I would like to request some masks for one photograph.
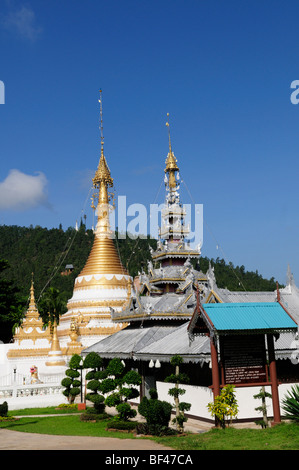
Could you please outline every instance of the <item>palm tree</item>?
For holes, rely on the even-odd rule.
[[[43,320],[43,321],[46,326],[50,324],[53,326],[55,319],[58,325],[60,316],[67,311],[66,305],[66,301],[61,292],[57,289],[53,287],[49,287],[47,291],[43,295],[40,302],[39,307],[39,311]]]

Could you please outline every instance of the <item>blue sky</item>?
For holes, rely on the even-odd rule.
[[[99,113],[99,88],[103,89],[103,108],[105,152],[115,184],[116,195],[126,195],[128,204],[141,203],[147,206],[154,202],[163,178],[168,146],[166,114],[170,113],[171,139],[184,183],[181,188],[183,202],[202,203],[204,208],[204,242],[201,253],[206,257],[221,257],[284,283],[288,262],[299,285],[298,154],[299,105],[291,104],[291,82],[299,78],[299,54],[298,1],[256,0],[246,1],[234,0],[153,0],[149,1],[53,0],[0,0],[0,80],[5,84],[5,104],[0,104],[0,224],[45,227],[72,226],[85,213],[88,228],[93,224],[89,193],[92,176],[97,166],[100,152]],[[163,202],[164,190],[162,186],[156,202]]]

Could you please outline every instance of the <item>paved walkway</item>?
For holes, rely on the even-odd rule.
[[[123,439],[104,437],[74,436],[66,436],[39,434],[15,431],[0,428],[0,450],[108,450],[136,450],[173,450],[172,448],[161,445],[151,440],[143,439]],[[212,428],[213,424],[189,418],[184,427],[186,431],[197,433],[205,432]],[[238,425],[235,427],[256,427],[256,425],[247,423],[243,425]],[[56,416],[58,420],[60,415],[42,415],[45,417]],[[140,422],[144,419],[138,414],[136,417]]]
[[[4,429],[0,429],[0,450],[103,450],[107,451],[112,450],[125,450],[129,451],[148,450],[170,450],[171,448],[161,445],[150,440],[140,439],[126,439],[80,436],[63,436],[39,434],[21,432]]]
[[[143,439],[123,439],[104,437],[74,436],[63,436],[29,433],[22,432],[5,429],[0,429],[0,450],[107,450],[136,450],[173,450],[172,448],[161,445],[151,440]],[[204,432],[211,428],[212,425],[202,423],[197,420],[191,420],[189,419],[185,428],[192,432]],[[43,415],[44,417],[55,416],[58,420],[60,415]],[[137,415],[138,420],[144,420],[141,416]],[[36,415],[30,415],[31,418]],[[22,418],[22,416],[17,417]]]

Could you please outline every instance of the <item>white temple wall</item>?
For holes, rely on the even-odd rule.
[[[32,408],[39,407],[43,408],[49,406],[57,406],[64,403],[64,404],[68,403],[67,398],[62,393],[63,388],[60,383],[60,377],[59,380],[53,383],[43,384],[29,384],[21,386],[19,385],[13,385],[9,387],[0,387],[0,403],[7,402],[9,410],[16,410],[26,408]]]
[[[213,395],[211,389],[207,387],[187,385],[181,385],[180,388],[186,389],[186,393],[180,397],[181,401],[191,403],[191,407],[187,414],[206,419],[212,419],[207,409],[207,404],[213,400]],[[157,391],[159,400],[164,400],[173,404],[174,400],[168,393],[169,388],[173,388],[173,384],[161,382],[156,382]]]
[[[187,414],[192,415],[196,417],[210,420],[213,419],[208,411],[207,406],[208,403],[213,401],[213,395],[212,390],[208,387],[185,385],[186,384],[179,386],[187,391],[186,393],[180,397],[181,401],[191,403],[191,407]],[[261,400],[252,397],[260,392],[261,386],[256,387],[237,387],[235,388],[237,402],[239,407],[239,412],[237,418],[239,420],[258,419],[262,419],[262,414],[254,409],[261,405]],[[174,386],[172,384],[161,382],[156,383],[158,394],[158,398],[169,402],[173,404],[173,399],[168,394],[168,389]],[[290,390],[294,383],[280,384],[278,388],[280,405],[288,390]],[[272,400],[267,398],[266,401],[268,417],[272,417],[273,413]],[[271,386],[266,386],[265,391],[271,394]],[[283,416],[283,411],[281,408],[281,416]]]
[[[7,354],[7,350],[9,349],[10,344],[0,343],[0,379],[2,376],[6,376],[9,372],[10,369],[6,354]]]

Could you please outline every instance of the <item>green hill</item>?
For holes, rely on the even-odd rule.
[[[59,289],[66,301],[71,298],[75,279],[83,268],[92,246],[94,237],[93,231],[85,229],[83,224],[77,232],[73,227],[66,230],[41,228],[40,226],[32,227],[8,226],[2,225],[0,229],[0,259],[7,261],[10,267],[0,270],[0,324],[5,316],[13,310],[18,311],[26,306],[33,272],[36,300],[38,301],[41,294],[50,286]],[[277,287],[273,277],[269,280],[265,279],[257,272],[247,272],[244,266],[239,267],[218,258],[216,260],[205,257],[201,257],[199,261],[199,267],[205,274],[211,262],[213,266],[218,286],[232,290],[273,291]],[[128,237],[122,240],[116,236],[115,243],[123,264],[127,269],[131,276],[135,276],[143,269],[147,272],[147,262],[150,258],[150,252],[149,245],[156,249],[156,240],[148,239],[132,239]],[[66,267],[69,263],[74,266],[71,274],[65,275]],[[14,300],[16,289],[18,293],[18,301]],[[9,304],[14,306],[8,313],[7,309]],[[7,337],[8,324],[5,328],[5,340]],[[12,294],[8,300],[8,291]],[[0,334],[0,339],[3,339],[3,334]],[[10,329],[13,324],[10,320]],[[13,294],[10,289],[14,290]]]
[[[66,298],[70,298],[73,290],[74,281],[84,266],[87,259],[93,243],[94,235],[91,230],[86,230],[83,224],[77,232],[73,227],[66,230],[58,229],[49,229],[38,226],[34,227],[0,226],[0,258],[7,260],[10,266],[5,272],[5,278],[13,280],[18,287],[22,295],[28,296],[33,272],[36,296],[38,297],[45,287],[50,285],[65,293]],[[116,239],[115,243],[120,255],[123,264],[129,271],[132,276],[137,275],[139,270],[146,266],[147,261],[150,257],[149,245],[156,247],[156,241],[148,239],[133,240],[128,237],[124,239]],[[63,275],[67,264],[73,265],[73,271],[68,275]]]
[[[49,229],[38,226],[34,227],[4,226],[0,227],[0,258],[7,260],[10,266],[5,272],[5,277],[15,282],[22,295],[28,296],[32,273],[34,273],[35,290],[37,298],[44,288],[50,285],[65,293],[67,298],[71,297],[75,278],[80,272],[86,261],[92,246],[94,235],[91,230],[86,230],[83,224],[77,232],[73,227],[66,230],[53,228]],[[207,257],[201,257],[199,262],[201,270],[206,273],[209,263],[213,264],[218,287],[226,287],[230,290],[243,290],[243,286],[250,291],[273,291],[276,287],[274,278],[265,279],[257,272],[246,271],[244,266],[238,267],[219,258],[215,260]],[[149,245],[156,248],[156,240],[149,239],[141,239],[137,240],[129,238],[123,239],[116,237],[115,242],[123,264],[132,276],[136,276],[141,269],[147,269],[147,262],[150,258]],[[67,264],[73,265],[74,269],[69,276],[62,275]]]

